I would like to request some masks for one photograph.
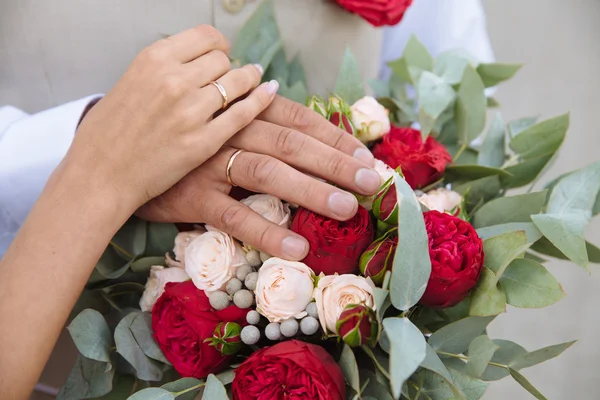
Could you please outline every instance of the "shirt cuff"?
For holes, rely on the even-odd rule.
[[[22,225],[31,208],[39,196],[51,173],[61,161],[69,148],[83,113],[90,103],[98,99],[102,95],[94,95],[32,115],[28,115],[12,107],[0,107],[0,256],[4,247],[2,242],[10,239],[16,231],[15,227]]]

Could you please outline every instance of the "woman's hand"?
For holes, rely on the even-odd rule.
[[[144,203],[163,192],[218,151],[228,139],[249,123],[270,104],[278,87],[276,82],[265,83],[212,120],[213,114],[221,109],[225,99],[212,81],[218,81],[225,88],[228,102],[232,102],[257,86],[261,78],[261,70],[252,64],[230,71],[230,63],[226,53],[229,47],[227,40],[214,27],[203,25],[159,41],[142,51],[114,88],[87,114],[80,127],[61,169],[85,171],[85,179],[95,182],[100,187],[113,187],[131,208],[131,212]]]
[[[236,185],[254,192],[267,193],[327,216],[341,220],[347,220],[355,214],[358,206],[356,198],[351,194],[301,172],[324,179],[363,195],[373,195],[382,184],[379,174],[371,169],[373,158],[370,152],[356,139],[307,108],[297,103],[278,97],[261,116],[228,141],[227,145],[203,165],[191,172],[170,190],[145,205],[138,211],[138,215],[147,219],[168,222],[204,222],[224,231],[243,241],[276,256],[297,261],[304,258],[308,250],[308,244],[304,238],[279,225],[272,223],[228,195],[233,187],[227,182],[226,172],[228,161],[237,149],[245,149],[235,158],[230,171],[231,179]]]

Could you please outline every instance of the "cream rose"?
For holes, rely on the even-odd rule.
[[[391,125],[389,117],[389,111],[384,107],[374,98],[370,96],[365,96],[351,106],[351,114],[352,122],[357,131],[357,137],[363,142],[375,141],[391,131]]]
[[[305,310],[313,297],[315,275],[313,270],[303,263],[283,260],[278,258],[269,258],[259,270],[257,283],[255,291],[256,299],[256,308],[259,313],[268,318],[270,322],[280,322],[292,318],[300,319],[307,315]]]
[[[145,286],[145,289],[139,303],[141,310],[145,312],[147,311],[151,312],[152,309],[157,300],[164,292],[165,284],[172,282],[183,282],[190,279],[186,272],[181,268],[166,268],[162,266],[152,266],[150,270],[150,275]]]
[[[430,210],[435,210],[440,212],[449,214],[456,211],[460,206],[462,202],[462,198],[460,194],[454,191],[443,188],[432,190],[418,197],[419,202],[425,206]]]
[[[381,180],[381,185],[388,181],[393,175],[394,170],[382,161],[375,158],[374,170],[380,174]],[[372,207],[375,196],[357,196],[360,205],[370,211]]]
[[[238,268],[243,265],[247,264],[244,251],[240,245],[229,235],[207,225],[207,232],[192,240],[187,246],[185,250],[185,269],[197,288],[206,292],[210,292],[223,289],[228,281],[235,276]]]
[[[336,323],[340,315],[347,305],[354,304],[363,304],[375,310],[375,305],[373,297],[373,289],[375,286],[370,279],[350,274],[343,275],[321,275],[314,293],[320,324],[325,332],[336,333]]]
[[[291,214],[289,206],[276,197],[264,194],[260,194],[256,195],[253,195],[241,201],[241,202],[266,219],[278,225],[282,226],[289,227]]]
[[[166,257],[166,262],[169,267],[173,267],[184,268],[185,262],[185,250],[191,241],[203,234],[206,230],[199,227],[193,231],[183,232],[179,233],[176,237],[174,243],[174,247],[173,252],[175,256],[175,259],[172,259],[168,253]]]

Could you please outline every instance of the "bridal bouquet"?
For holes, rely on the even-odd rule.
[[[434,59],[415,38],[411,39],[402,58],[390,64],[394,74],[388,82],[370,81],[374,96],[367,96],[353,56],[347,51],[334,92],[329,98],[311,97],[307,106],[370,146],[381,176],[381,189],[374,197],[358,197],[361,205],[355,218],[342,223],[293,206],[270,195],[254,194],[242,202],[270,221],[290,228],[310,241],[310,253],[301,263],[275,258],[207,225],[180,232],[174,225],[149,223],[133,217],[114,238],[98,264],[67,328],[81,354],[58,398],[151,399],[269,400],[274,399],[474,400],[482,398],[488,383],[510,376],[537,399],[546,399],[520,372],[563,353],[574,341],[530,351],[511,341],[488,337],[487,326],[512,307],[536,309],[554,304],[565,295],[559,283],[543,265],[549,257],[568,259],[583,268],[600,261],[600,249],[585,240],[584,232],[590,219],[599,212],[600,163],[563,175],[537,190],[539,178],[551,163],[564,140],[569,123],[568,114],[538,122],[535,117],[506,122],[498,114],[486,125],[487,109],[498,105],[484,91],[515,75],[519,66],[506,64],[479,64],[463,53],[449,52]],[[278,37],[270,2],[264,3],[244,29],[245,45],[236,45],[233,51],[241,63],[262,61],[266,79],[279,79],[284,94],[305,102],[306,92],[301,65],[288,62]]]

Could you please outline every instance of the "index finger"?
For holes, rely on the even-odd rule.
[[[164,39],[168,45],[166,50],[176,59],[183,63],[189,62],[213,50],[219,50],[228,53],[230,46],[229,42],[221,32],[212,26],[208,25],[200,25]]]
[[[302,132],[326,144],[358,159],[371,167],[374,165],[374,158],[370,151],[356,138],[350,134],[334,125],[325,118],[314,111],[303,105],[280,96],[277,96],[267,109],[260,114],[258,118],[259,119]]]

